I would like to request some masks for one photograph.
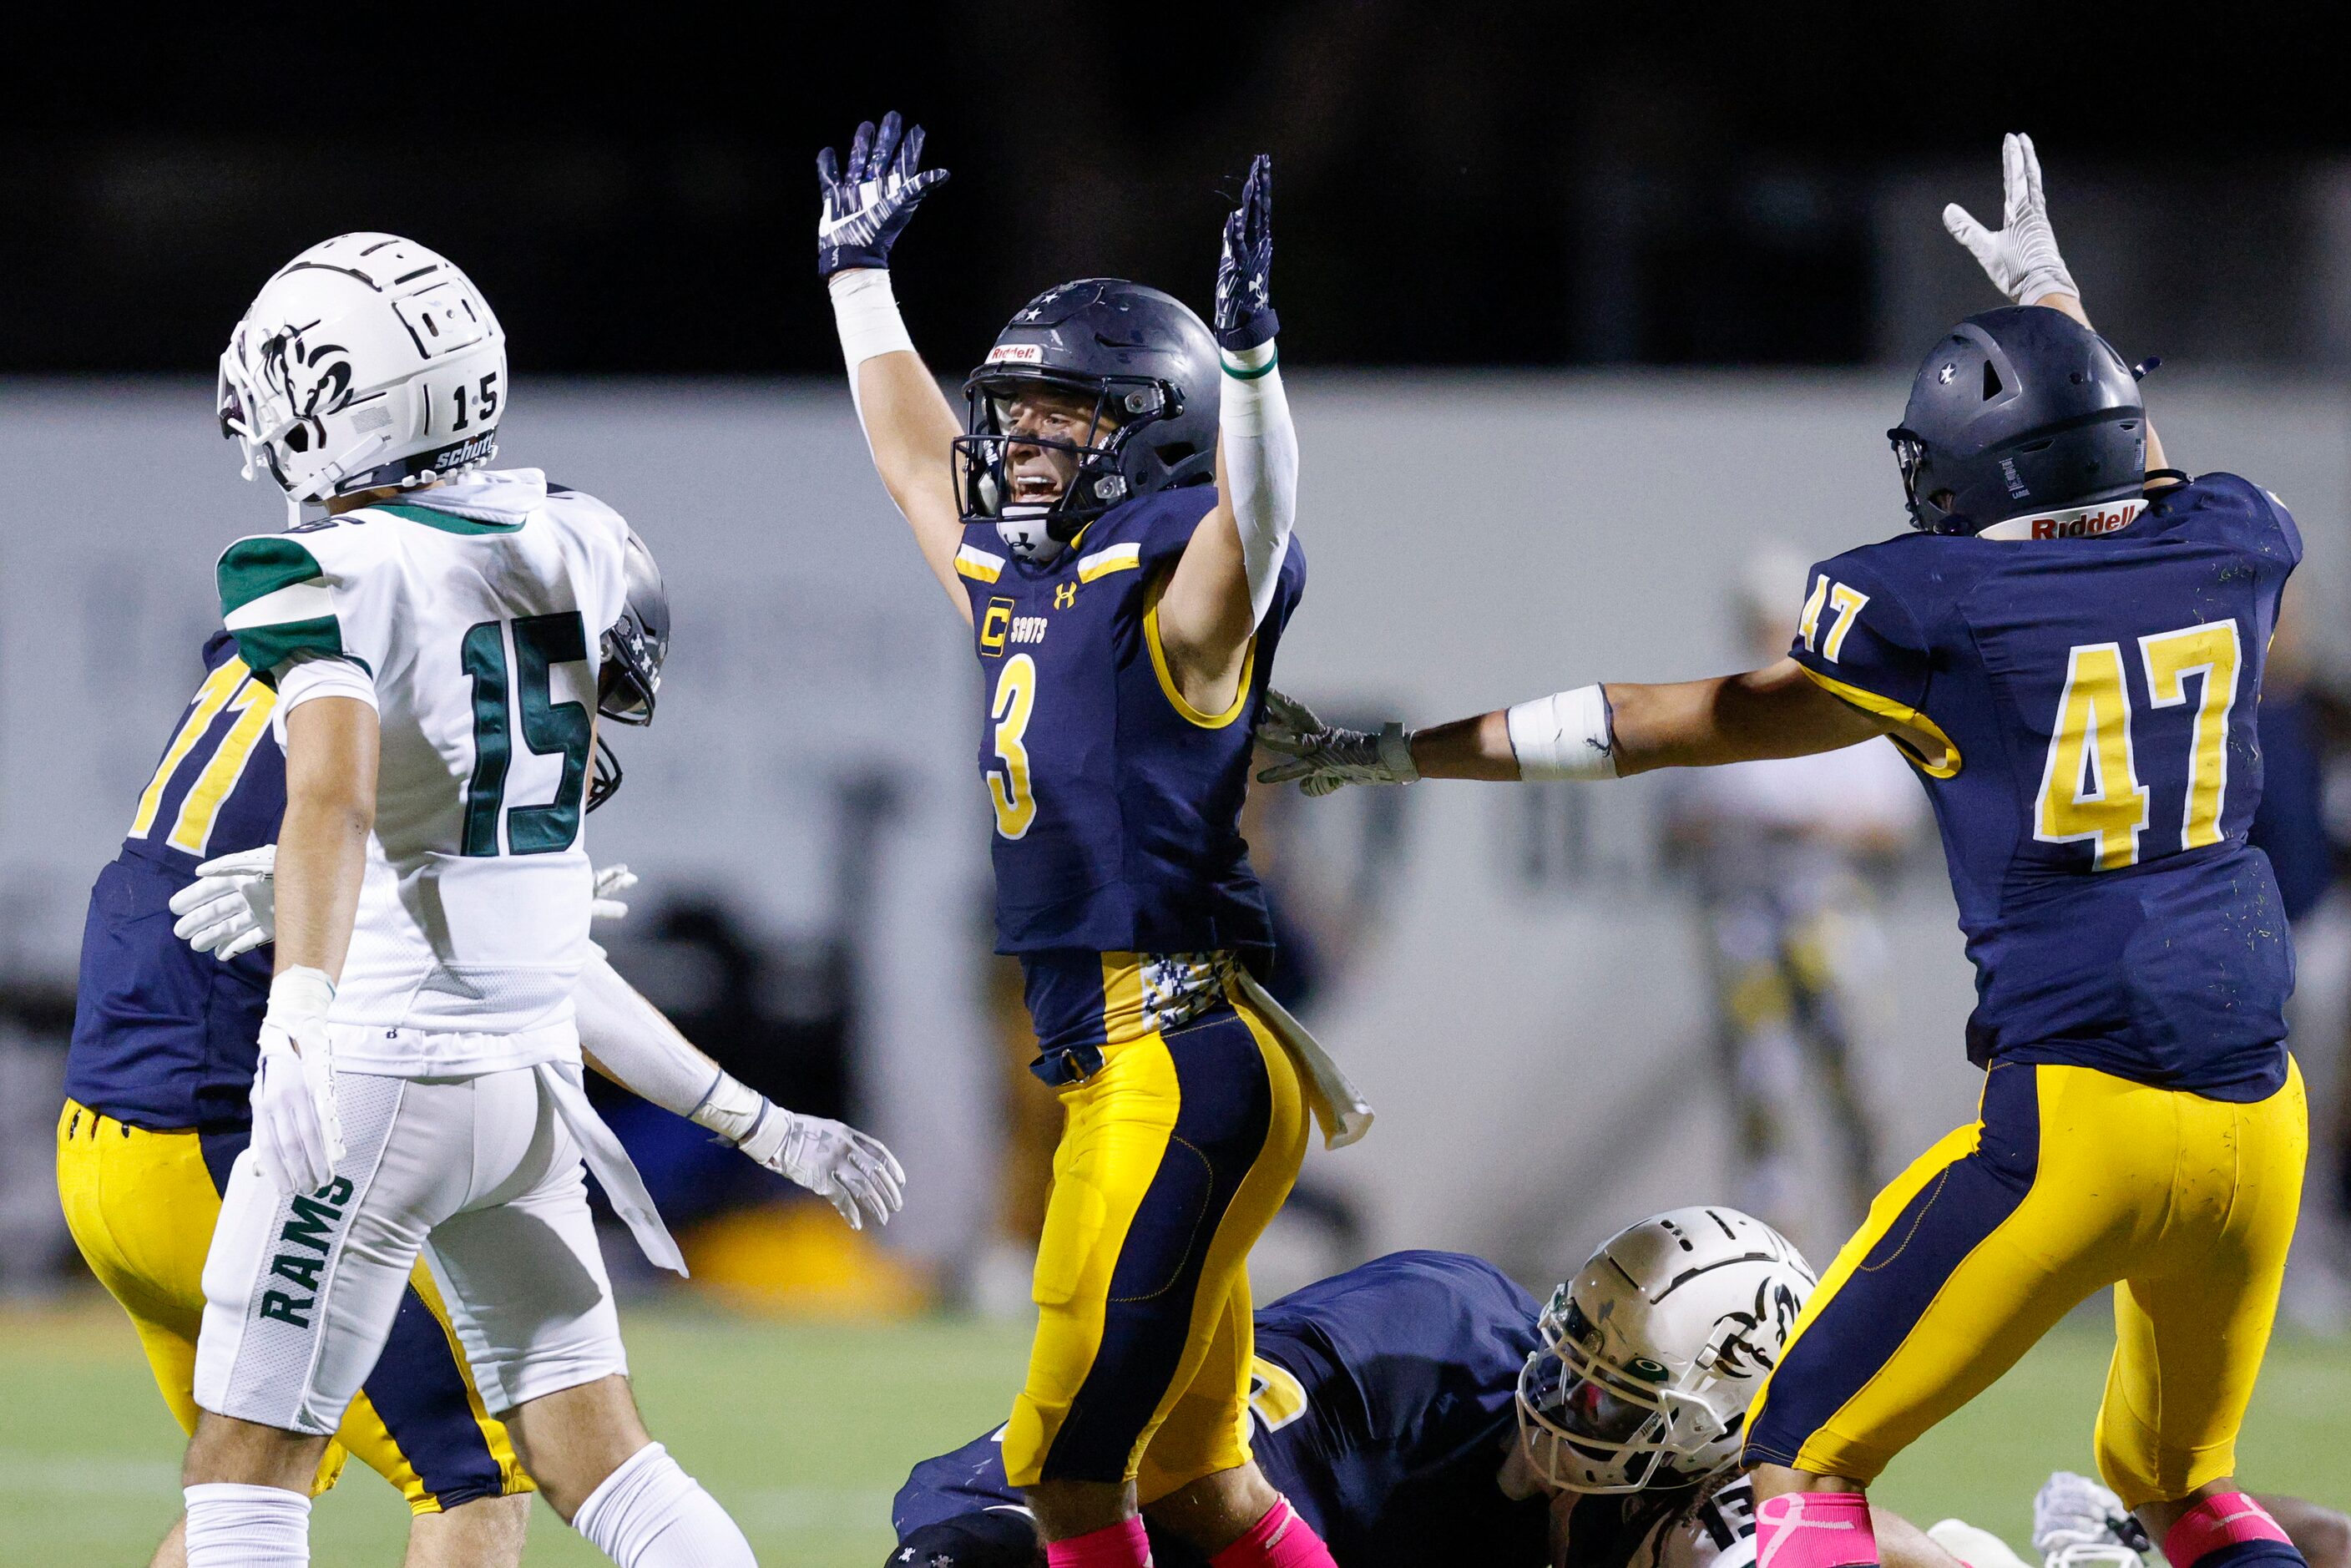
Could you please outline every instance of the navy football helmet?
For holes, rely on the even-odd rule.
[[[632,528],[628,533],[624,560],[625,595],[622,617],[601,634],[596,709],[602,717],[639,727],[652,722],[671,633],[670,610],[664,579],[650,551]],[[624,777],[619,760],[599,729],[593,773],[587,796],[586,809],[593,812],[617,791]]]
[[[1032,299],[1000,333],[987,359],[967,380],[967,433],[954,443],[965,524],[992,523],[1017,555],[1050,558],[1095,517],[1132,497],[1213,480],[1217,422],[1218,357],[1214,339],[1197,314],[1164,291],[1123,280],[1093,277],[1061,284]],[[1017,444],[1061,449],[1075,459],[1075,473],[1059,497],[1029,517],[1013,500],[1007,456],[1013,444],[1008,410],[1022,392],[1042,384],[1074,393],[1093,405],[1091,426],[1084,443],[1023,434]]]
[[[2024,514],[2137,496],[2145,486],[2146,415],[2134,372],[2101,335],[2052,308],[2011,306],[1961,320],[1935,348],[1917,374],[1901,424],[1887,433],[1900,465],[1912,526],[1933,534],[1974,534],[2001,520]]]

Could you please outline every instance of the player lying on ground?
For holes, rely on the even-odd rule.
[[[420,1255],[426,1256],[486,1412],[498,1416],[550,1505],[617,1563],[659,1568],[751,1563],[741,1531],[644,1430],[628,1390],[615,1312],[585,1200],[583,1157],[653,1259],[683,1269],[639,1178],[581,1092],[578,1051],[592,877],[581,840],[598,715],[642,724],[653,711],[668,614],[650,554],[616,513],[528,469],[482,474],[504,398],[503,334],[470,281],[439,256],[390,235],[352,235],[306,251],[263,288],[223,357],[223,425],[287,492],[290,512],[315,501],[328,516],[230,547],[218,570],[225,615],[244,663],[276,696],[287,796],[271,880],[275,970],[259,1033],[251,1145],[229,1170],[207,1259],[193,1380],[198,1416],[184,1469],[190,1565],[307,1563],[308,1496],[320,1457],[388,1339]],[[896,1172],[885,1151],[839,1130],[833,1175],[870,1194],[878,1218],[898,1201]],[[677,1041],[636,1018],[623,1045],[678,1065]],[[706,1061],[685,1062],[700,1093],[715,1088]]]
[[[1747,1481],[1735,1470],[1736,1425],[1765,1365],[1749,1352],[1775,1355],[1813,1276],[1785,1241],[1737,1210],[1701,1207],[1655,1217],[1607,1241],[1544,1309],[1485,1260],[1437,1251],[1393,1254],[1296,1292],[1258,1312],[1251,1411],[1258,1463],[1349,1568],[1413,1568],[1455,1561],[1488,1568],[1738,1568],[1753,1561],[1754,1518]],[[1044,1555],[1029,1512],[1006,1478],[1000,1429],[915,1468],[893,1504],[896,1568],[1035,1568]],[[1951,1568],[1951,1552],[1972,1568],[2018,1568],[2013,1554],[1987,1532],[1948,1520],[1923,1535],[1877,1510],[1880,1544],[1902,1568]],[[2036,1538],[2080,1548],[2116,1538],[2095,1497],[2052,1484],[2036,1511]],[[2319,1568],[2345,1568],[2342,1516],[2292,1499],[2268,1500]],[[1193,1568],[1204,1562],[1156,1505],[1145,1511],[1158,1568]],[[1596,1351],[1578,1349],[1570,1324],[1610,1323]],[[1634,1373],[1641,1365],[1673,1369],[1665,1396]],[[2079,1556],[2065,1568],[2125,1568]],[[1619,1401],[1614,1386],[1640,1387],[1640,1401]]]
[[[1270,166],[1259,157],[1228,222],[1213,333],[1172,296],[1119,279],[1084,278],[1049,288],[1019,311],[966,383],[967,419],[960,424],[912,344],[894,302],[887,251],[944,171],[920,169],[923,132],[891,117],[859,128],[844,166],[823,152],[818,262],[835,305],[853,395],[877,470],[974,641],[987,706],[980,764],[994,814],[998,950],[1020,956],[1040,1079],[1059,1091],[1067,1116],[1033,1281],[1040,1322],[1004,1443],[1007,1469],[1033,1509],[1053,1564],[1143,1568],[1146,1546],[1136,1502],[1183,1496],[1182,1531],[1226,1568],[1328,1563],[1327,1552],[1253,1465],[1245,1437],[1252,1333],[1246,1256],[1296,1179],[1312,1104],[1331,1137],[1354,1136],[1369,1115],[1257,982],[1270,963],[1271,926],[1238,828],[1255,716],[1305,570],[1290,537],[1297,449],[1279,375],[1269,294]]]
[[[2099,1469],[2179,1568],[2299,1563],[2291,1542],[2233,1480],[2235,1440],[2272,1327],[2307,1149],[2304,1085],[2283,1043],[2293,964],[2279,892],[2266,859],[2244,841],[2262,782],[2254,719],[2280,594],[2303,545],[2277,498],[2238,476],[2165,470],[2130,369],[2089,324],[2051,233],[2031,142],[2009,138],[2005,229],[1990,235],[1954,205],[1945,222],[2017,303],[1960,322],[1926,358],[1894,440],[1916,532],[1836,556],[1811,574],[1790,656],[1757,672],[1672,685],[1593,685],[1414,735],[1334,733],[1291,707],[1264,737],[1310,790],[1423,777],[1599,779],[1658,768],[1822,752],[1889,735],[1918,772],[1935,805],[1979,987],[1969,1054],[1988,1071],[1980,1123],[1954,1133],[1887,1188],[1835,1262],[1748,1424],[1745,1459],[1757,1471],[1767,1554],[1799,1568],[1874,1561],[1863,1490],[1896,1452],[1993,1381],[2069,1309],[2113,1286],[2118,1347],[2095,1430]]]

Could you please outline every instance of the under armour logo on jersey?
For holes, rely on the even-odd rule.
[[[1054,605],[1058,609],[1066,609],[1073,607],[1079,584],[1072,581],[1060,584],[1055,591]]]

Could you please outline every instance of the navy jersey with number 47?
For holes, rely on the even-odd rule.
[[[2081,1064],[2143,1083],[2238,1102],[2265,1098],[2285,1081],[2283,1009],[2294,966],[2279,891],[2266,858],[2245,839],[2262,786],[2255,725],[2263,666],[2283,586],[2303,552],[2294,521],[2272,495],[2234,476],[2217,474],[2152,494],[2145,511],[2119,530],[2090,537],[2016,539],[1914,534],[1870,545],[1819,564],[1810,578],[1792,655],[1822,686],[1897,723],[1896,743],[1924,776],[1938,821],[1979,994],[1968,1037],[1971,1059]]]
[[[1036,568],[967,543],[956,560],[969,598],[987,706],[979,761],[993,810],[998,952],[1186,953],[1234,948],[1257,964],[1271,951],[1270,925],[1238,826],[1255,724],[1282,630],[1303,589],[1304,554],[1293,538],[1230,708],[1212,715],[1191,707],[1172,680],[1157,630],[1156,598],[1195,530],[1217,500],[1213,486],[1195,486],[1138,497],[1101,516],[1052,565]]]
[[[1538,1568],[1546,1562],[1549,1505],[1540,1498],[1512,1501],[1497,1483],[1516,1428],[1514,1400],[1519,1371],[1535,1346],[1536,1302],[1489,1262],[1462,1254],[1410,1250],[1384,1257],[1284,1297],[1257,1312],[1251,1443],[1259,1467],[1349,1568],[1414,1568],[1455,1562],[1500,1568]],[[922,1568],[1028,1568],[1042,1560],[1022,1498],[1007,1481],[999,1431],[917,1465],[893,1502],[894,1563]],[[1163,1568],[1197,1568],[1206,1560],[1168,1531],[1152,1531],[1153,1560]]]
[[[275,841],[285,807],[285,756],[270,733],[276,694],[249,672],[228,632],[217,632],[204,649],[205,673],[138,800],[119,856],[102,871],[92,891],[84,936],[65,1092],[83,1105],[150,1130],[231,1127],[245,1124],[273,956],[266,947],[227,962],[194,951],[175,935],[168,900],[194,880],[194,867],[208,859],[253,849]]]

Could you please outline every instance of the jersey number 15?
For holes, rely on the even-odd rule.
[[[462,852],[465,856],[495,856],[500,852],[498,824],[503,811],[509,851],[516,855],[554,852],[568,849],[578,838],[588,760],[592,742],[592,723],[583,703],[553,701],[550,666],[590,658],[583,617],[577,611],[476,623],[462,638],[462,669],[471,681],[475,761],[466,796]],[[561,755],[562,769],[555,799],[549,804],[506,808],[504,802],[511,750],[512,708],[518,706],[523,741],[535,755]],[[505,630],[511,627],[517,679],[510,678]]]
[[[2095,870],[2112,870],[2137,863],[2140,834],[2148,824],[2150,790],[2137,778],[2133,716],[2121,643],[2110,642],[2071,647],[2065,684],[2053,728],[2035,812],[2034,837],[2043,842],[2087,841],[2094,846]],[[2158,709],[2179,707],[2188,701],[2187,677],[2201,675],[2189,756],[2179,846],[2182,851],[2219,843],[2228,775],[2228,727],[2237,694],[2241,660],[2236,622],[2224,620],[2139,637],[2137,643],[2151,706]]]

